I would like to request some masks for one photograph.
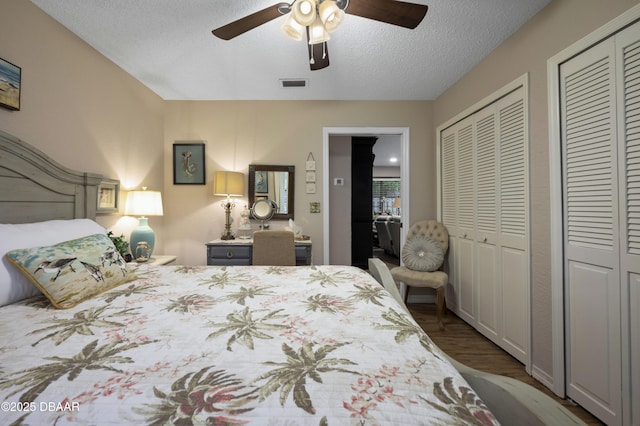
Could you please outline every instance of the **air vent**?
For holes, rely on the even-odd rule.
[[[282,88],[306,88],[308,85],[308,80],[306,79],[280,79],[280,84]]]

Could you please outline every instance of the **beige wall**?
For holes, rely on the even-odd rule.
[[[294,165],[296,169],[295,190],[295,221],[313,241],[313,262],[319,264],[324,263],[322,214],[309,214],[309,202],[323,202],[322,163],[323,127],[410,127],[411,179],[422,183],[412,187],[411,217],[418,218],[435,215],[436,181],[434,167],[425,167],[425,158],[432,162],[435,155],[431,102],[407,101],[403,102],[297,101],[203,101],[197,102],[171,101],[166,103],[164,146],[165,158],[165,212],[166,252],[179,255],[179,262],[194,264],[206,264],[205,242],[218,238],[223,231],[224,217],[219,202],[221,198],[212,195],[212,177],[217,170],[232,170],[247,173],[249,163]],[[171,152],[173,143],[178,140],[201,140],[206,142],[207,162],[207,186],[173,185]],[[317,193],[305,194],[305,162],[310,152],[317,161]],[[236,208],[233,214],[237,223],[240,209]],[[285,226],[285,222],[273,222],[273,227]],[[236,204],[241,208],[246,200],[246,196]]]
[[[162,155],[164,101],[159,97],[52,19],[29,1],[3,1],[0,16],[0,57],[22,67],[21,111],[11,111],[0,108],[0,129],[12,134],[35,146],[60,163],[72,169],[102,174],[106,177],[120,179],[123,186],[136,187],[144,184],[161,190],[163,172]],[[98,216],[98,222],[119,232],[127,233],[136,223],[135,219],[112,216]],[[162,218],[151,218],[151,223],[162,235]]]
[[[547,80],[546,73],[547,59],[598,28],[638,3],[638,0],[554,0],[545,8],[435,101],[434,108],[434,123],[436,127],[525,73],[529,73],[530,150],[531,242],[533,367],[539,371],[551,375],[552,369],[550,248],[549,163],[548,140]]]
[[[204,243],[221,235],[224,219],[219,197],[212,196],[212,176],[216,170],[237,170],[246,173],[249,163],[294,164],[298,171],[296,182],[296,221],[314,240],[313,256],[316,263],[322,263],[322,214],[309,214],[309,201],[322,201],[322,132],[324,127],[410,127],[411,134],[412,179],[419,179],[423,184],[416,188],[412,208],[413,217],[436,214],[432,201],[435,196],[435,174],[431,168],[425,168],[422,159],[434,157],[431,102],[165,102],[132,77],[78,38],[28,1],[5,1],[0,19],[0,57],[22,67],[22,95],[21,110],[16,112],[0,109],[0,128],[32,144],[65,166],[119,179],[124,189],[147,187],[163,191],[165,216],[149,220],[158,236],[157,252],[176,254],[180,263],[205,264]],[[207,148],[207,186],[172,185],[172,145],[175,140],[204,140]],[[318,162],[318,192],[310,196],[304,192],[304,163],[310,151]],[[117,216],[98,216],[98,222],[117,233],[128,235],[136,223],[135,219]],[[234,212],[235,219],[244,203],[240,200]]]
[[[158,252],[177,254],[180,263],[205,264],[204,243],[221,235],[224,219],[219,197],[212,196],[212,175],[218,169],[246,171],[250,163],[292,164],[296,166],[296,221],[314,240],[313,258],[316,263],[322,263],[322,214],[309,214],[309,201],[322,201],[322,127],[362,127],[381,126],[410,128],[411,216],[414,220],[435,215],[436,186],[434,128],[524,73],[529,73],[530,83],[531,203],[533,336],[533,362],[536,369],[551,376],[551,298],[549,244],[549,186],[546,60],[561,50],[636,4],[638,0],[555,0],[434,102],[206,102],[165,102],[123,71],[54,21],[29,1],[3,1],[0,17],[0,57],[22,67],[22,110],[17,112],[0,109],[0,128],[36,146],[65,166],[120,179],[125,187],[147,186],[164,191],[165,217],[149,220],[158,234]],[[171,155],[174,140],[204,140],[207,148],[207,186],[173,185]],[[318,162],[318,192],[312,196],[304,192],[304,163],[310,151]],[[117,231],[127,232],[135,225],[127,218],[100,216],[97,221]],[[233,212],[237,220],[240,207]]]

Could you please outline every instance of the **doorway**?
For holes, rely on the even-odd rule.
[[[334,137],[341,137],[345,142],[351,140],[351,136],[375,136],[382,137],[392,135],[399,137],[400,151],[400,178],[402,182],[400,197],[401,201],[402,223],[410,223],[409,215],[410,209],[410,191],[409,142],[410,138],[409,128],[381,127],[343,127],[338,128],[323,128],[323,188],[326,188],[323,192],[323,258],[325,264],[332,264],[332,251],[336,252],[347,246],[351,248],[350,233],[341,228],[343,221],[339,218],[350,215],[348,204],[343,199],[332,197],[345,182],[341,177],[332,176],[331,170],[330,139]],[[401,231],[400,244],[404,244],[404,236]],[[344,191],[348,200],[350,200],[350,193]]]

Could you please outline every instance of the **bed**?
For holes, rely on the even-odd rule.
[[[0,318],[0,418],[3,424],[191,425],[288,424],[304,425],[387,424],[491,425],[499,422],[458,370],[420,328],[402,305],[369,274],[354,267],[325,265],[292,267],[258,266],[125,265],[112,248],[103,228],[94,222],[97,189],[101,176],[68,170],[29,145],[5,133],[0,133]]]

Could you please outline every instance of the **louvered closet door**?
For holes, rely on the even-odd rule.
[[[567,361],[567,395],[608,424],[621,424],[620,281],[618,239],[618,202],[615,102],[614,40],[607,40],[561,66],[561,111],[563,124],[562,137],[564,186],[565,248],[565,321],[568,328]]]
[[[498,135],[496,105],[492,104],[476,114],[476,186],[476,265],[477,313],[477,329],[496,343],[500,337],[502,328],[501,323],[501,283],[499,273],[498,230],[498,192],[497,175],[498,171],[497,144]]]
[[[528,196],[528,151],[524,96],[522,87],[497,102],[498,147],[499,151],[498,202],[499,219],[498,242],[500,271],[501,293],[500,307],[502,329],[500,335],[500,346],[526,365],[530,338],[529,305],[529,286],[528,213],[529,209]]]
[[[528,179],[528,159],[525,90],[523,85],[495,96],[496,100],[441,131],[441,180],[442,219],[450,234],[449,260],[451,291],[447,294],[449,306],[463,319],[524,364],[528,365],[530,326],[529,320]]]
[[[476,211],[475,206],[475,142],[474,121],[471,117],[462,121],[456,126],[457,144],[457,219],[456,270],[458,290],[458,315],[466,321],[475,325],[476,319],[475,260],[474,256],[475,222]]]
[[[457,144],[456,131],[455,126],[444,130],[441,136],[441,163],[442,185],[441,189],[442,209],[442,222],[447,229],[449,234],[449,247],[444,268],[448,275],[449,281],[446,292],[446,297],[448,308],[457,311],[457,301],[458,299],[456,265],[457,243],[457,204]]]
[[[624,113],[618,116],[618,150],[620,217],[620,262],[622,293],[621,304],[622,336],[629,336],[629,342],[623,339],[622,348],[623,404],[623,413],[630,413],[629,424],[640,424],[640,22],[616,35],[616,51],[617,79],[622,82],[618,86],[618,109]]]

